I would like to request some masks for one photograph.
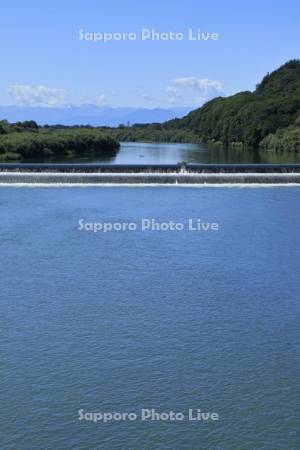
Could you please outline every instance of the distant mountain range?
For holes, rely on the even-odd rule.
[[[0,106],[0,121],[5,119],[10,122],[14,122],[30,120],[34,120],[40,125],[54,125],[58,124],[71,126],[76,125],[107,126],[114,127],[123,124],[125,125],[137,123],[151,123],[156,122],[158,123],[185,116],[192,108],[179,107],[170,109],[157,108],[153,109],[125,107],[98,107],[94,105],[85,105],[83,106],[73,106],[64,108],[11,106]]]

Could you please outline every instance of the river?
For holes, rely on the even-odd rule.
[[[44,187],[1,187],[0,258],[1,288],[0,321],[1,375],[0,381],[1,399],[0,422],[1,449],[79,449],[140,450],[203,449],[209,450],[297,449],[297,425],[296,410],[299,403],[299,333],[300,225],[298,187],[243,188],[115,187]],[[142,419],[142,409],[169,415],[171,411],[184,419],[170,420]],[[137,225],[135,229],[122,231],[99,228],[101,223],[129,223]],[[114,412],[136,414],[136,419],[112,420],[105,424],[100,417]],[[142,229],[142,219],[153,220],[166,229]],[[205,414],[218,414],[195,421],[189,419],[189,408],[195,418],[198,409]],[[170,228],[170,222],[181,225],[174,230]],[[193,219],[193,230],[188,227],[188,219]],[[98,417],[98,423],[86,419]],[[206,225],[196,229],[199,222]]]
[[[201,144],[185,144],[163,143],[122,142],[118,154],[114,157],[110,157],[106,156],[102,157],[85,154],[70,158],[52,158],[47,161],[52,162],[82,162],[99,163],[122,164],[175,164],[182,161],[194,163],[292,163],[300,163],[300,154],[263,152],[259,151],[218,148],[211,147]],[[32,159],[31,162],[47,162],[39,159]]]

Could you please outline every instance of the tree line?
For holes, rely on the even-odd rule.
[[[24,160],[29,159],[40,158],[41,160],[53,157],[69,157],[85,153],[102,156],[115,156],[119,148],[119,143],[111,136],[96,128],[86,127],[40,127],[33,121],[28,121],[11,124],[6,121],[0,121],[0,161]]]
[[[145,141],[207,143],[214,145],[231,146],[242,148],[260,148],[275,151],[285,151],[296,152],[300,150],[300,60],[291,60],[270,74],[267,74],[253,92],[248,91],[227,97],[218,97],[206,103],[201,107],[191,112],[182,119],[176,119],[160,124],[152,124],[146,125],[136,124],[130,127],[120,127],[116,129],[110,129],[110,134],[119,140],[128,141]]]

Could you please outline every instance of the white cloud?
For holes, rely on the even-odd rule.
[[[156,103],[159,101],[156,98],[145,93],[143,94],[142,95],[143,100],[146,100],[144,101],[152,103]]]
[[[104,94],[100,95],[91,103],[99,107],[107,106],[107,100]]]
[[[221,81],[205,79],[200,79],[196,77],[190,76],[189,77],[185,77],[173,79],[167,87],[166,90],[169,102],[173,104],[179,103],[182,105],[195,105],[199,106],[205,102],[217,96],[224,94],[224,85]]]
[[[179,94],[179,89],[177,87],[173,86],[167,86],[166,90],[167,94],[173,95],[173,96],[177,97],[181,97],[180,92]]]
[[[167,97],[168,102],[174,105],[179,103],[182,104],[183,104],[184,100],[183,96],[179,89],[177,87],[169,85],[166,89]]]
[[[27,85],[12,85],[7,88],[7,92],[11,98],[14,104],[20,106],[43,107],[64,107],[69,105],[68,99],[69,95],[67,91],[63,89],[54,88],[50,88],[42,85],[33,86]]]
[[[139,97],[150,107],[167,107],[168,105],[177,106],[199,107],[205,102],[213,98],[224,94],[224,84],[220,81],[194,77],[195,76],[186,76],[188,77],[176,78],[170,81],[160,96],[145,92],[139,92]],[[52,88],[42,85],[12,85],[7,88],[7,92],[11,99],[13,104],[21,106],[40,107],[66,107],[71,106],[69,92],[63,89],[56,88]],[[79,100],[76,106],[93,105],[100,107],[105,107],[109,105],[106,95],[100,94],[97,96]],[[115,93],[110,93],[110,95],[115,95]]]

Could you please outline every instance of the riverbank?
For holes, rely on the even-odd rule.
[[[27,161],[33,158],[38,158],[41,160],[52,157],[62,157],[67,158],[81,154],[107,158],[116,156],[120,146],[117,141],[99,129],[88,127],[71,127],[67,128],[55,127],[40,127],[33,121],[29,121],[11,124],[5,121],[0,121],[0,162],[13,161]]]

